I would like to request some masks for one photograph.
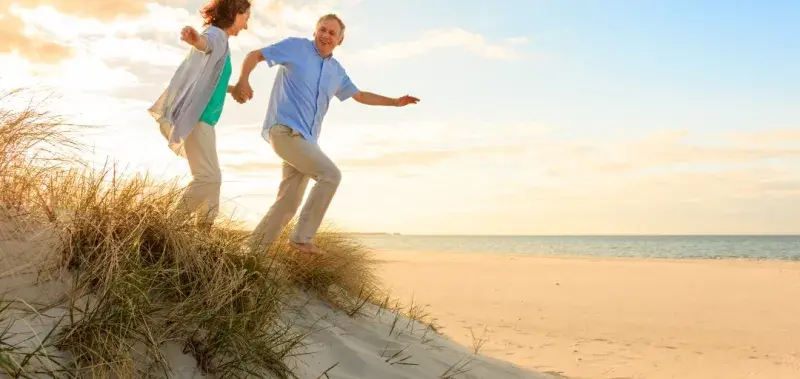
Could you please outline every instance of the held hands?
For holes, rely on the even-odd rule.
[[[415,97],[407,95],[406,95],[399,98],[394,99],[394,106],[398,107],[402,107],[411,104],[415,104],[419,102],[419,99]]]
[[[232,97],[239,103],[242,104],[253,98],[253,92],[252,88],[249,83],[250,82],[240,80],[233,88],[231,92]]]

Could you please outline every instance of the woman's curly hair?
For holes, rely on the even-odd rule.
[[[213,25],[221,29],[227,28],[233,25],[237,14],[242,14],[247,12],[251,6],[250,0],[211,0],[199,11],[204,21],[203,26]]]

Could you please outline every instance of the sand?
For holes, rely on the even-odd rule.
[[[296,322],[306,322],[306,326],[317,331],[312,335],[310,351],[315,352],[298,363],[296,373],[303,379],[318,379],[330,367],[336,366],[328,372],[330,379],[439,379],[452,367],[464,368],[464,373],[453,375],[451,379],[556,379],[552,376],[522,369],[512,364],[486,356],[475,355],[466,347],[427,330],[425,326],[393,313],[371,305],[365,307],[361,316],[352,318],[341,312],[334,311],[324,302],[313,300],[305,306],[301,312],[289,316]],[[301,302],[302,295],[296,299]]]
[[[304,306],[290,309],[283,316],[302,330],[314,329],[307,353],[292,363],[301,379],[357,379],[370,378],[395,379],[440,378],[451,366],[465,364],[468,372],[453,379],[555,378],[558,374],[573,378],[770,378],[800,378],[800,262],[688,261],[464,254],[425,252],[379,252],[381,276],[401,300],[429,305],[428,311],[444,329],[443,337],[426,330],[425,326],[369,304],[362,315],[352,318],[299,291],[293,301]],[[44,278],[36,273],[54,261],[53,234],[35,226],[0,221],[0,290],[8,301],[13,298],[30,303],[57,302],[69,293],[69,272]],[[68,311],[63,303],[37,315],[23,306],[3,313],[0,330],[8,326],[13,338],[5,341],[35,348],[37,340],[52,330],[56,321]],[[169,342],[162,347],[171,364],[170,378],[202,378],[192,357],[183,354],[181,345]],[[476,340],[485,340],[476,356],[471,350]]]
[[[466,347],[428,330],[426,326],[370,304],[364,307],[361,315],[351,317],[306,293],[298,291],[283,315],[284,321],[291,322],[300,332],[314,331],[306,342],[308,346],[298,358],[289,362],[300,379],[422,379],[429,378],[476,379],[481,378],[504,379],[553,379],[552,375],[536,373],[490,357],[475,355]],[[67,303],[59,300],[69,295],[70,274],[61,270],[59,275],[39,276],[42,267],[58,261],[53,245],[53,234],[44,229],[31,228],[0,218],[0,288],[5,300],[16,300],[15,307],[4,310],[0,316],[0,330],[5,338],[2,343],[34,351],[49,332],[60,330],[66,323],[58,324],[68,313]],[[162,354],[167,358],[171,371],[167,377],[180,379],[214,378],[202,374],[193,357],[183,353],[183,344],[169,342],[162,345]],[[48,358],[33,363],[29,369],[56,369],[55,365]],[[60,363],[69,364],[70,356],[51,347],[46,349],[47,354],[60,358]],[[29,304],[56,304],[39,313],[34,312]],[[463,372],[447,377],[447,370]]]
[[[400,299],[429,305],[429,311],[444,328],[443,333],[466,346],[473,342],[470,326],[477,337],[487,339],[480,353],[542,372],[557,372],[573,378],[679,378],[683,379],[800,378],[800,263],[792,262],[665,260],[463,254],[428,252],[383,252],[377,256],[382,260],[382,277]]]

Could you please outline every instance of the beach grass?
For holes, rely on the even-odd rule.
[[[154,180],[142,174],[127,175],[112,164],[100,169],[90,169],[76,156],[82,146],[71,135],[75,128],[44,111],[40,103],[19,101],[26,91],[14,90],[0,96],[0,203],[10,217],[20,217],[47,225],[55,231],[58,263],[48,269],[64,269],[72,273],[71,291],[66,306],[68,313],[58,334],[40,343],[39,349],[56,348],[70,358],[69,369],[72,373],[97,377],[140,377],[170,371],[163,347],[168,343],[180,344],[184,353],[192,355],[202,370],[224,378],[262,376],[265,372],[279,379],[295,376],[286,362],[303,347],[308,333],[295,327],[281,316],[295,287],[312,290],[344,307],[378,286],[366,250],[336,231],[323,231],[317,241],[330,255],[313,265],[302,264],[299,257],[286,249],[285,237],[264,253],[247,250],[249,233],[234,221],[222,219],[210,230],[201,228],[178,207],[183,189],[175,183]],[[15,348],[8,343],[0,353],[0,372],[24,378],[28,359],[15,359]],[[6,108],[13,101],[22,107]]]
[[[57,327],[36,343],[15,343],[7,321],[0,317],[0,358],[0,372],[15,377],[34,377],[45,372],[54,376],[107,378],[165,376],[171,369],[165,347],[171,344],[193,358],[200,370],[221,378],[264,377],[295,378],[290,362],[303,353],[312,330],[295,326],[287,313],[298,290],[316,296],[351,317],[363,316],[368,305],[408,315],[411,320],[425,323],[428,316],[418,304],[406,308],[397,302],[390,306],[391,294],[381,288],[372,251],[352,236],[325,224],[314,241],[327,254],[317,258],[292,250],[287,240],[294,223],[289,224],[276,242],[263,251],[253,249],[251,234],[243,225],[223,217],[210,229],[199,226],[179,206],[184,189],[176,182],[157,181],[146,174],[121,172],[112,162],[97,170],[77,157],[84,146],[73,137],[81,130],[46,112],[43,104],[25,99],[26,91],[14,90],[0,96],[0,200],[2,217],[48,228],[53,236],[51,260],[40,268],[45,279],[60,271],[70,273],[69,294],[58,304],[34,305],[13,303],[15,307],[0,307],[0,316],[11,316],[9,309],[29,308],[35,314],[38,309],[60,307],[65,309]],[[432,321],[427,320],[428,330],[437,331]]]

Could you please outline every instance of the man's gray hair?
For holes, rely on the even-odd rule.
[[[345,26],[344,22],[335,14],[331,13],[329,14],[323,15],[323,16],[319,18],[316,25],[319,26],[319,24],[325,21],[330,20],[335,20],[337,21],[339,25],[341,30],[340,37],[344,37],[345,31]]]

